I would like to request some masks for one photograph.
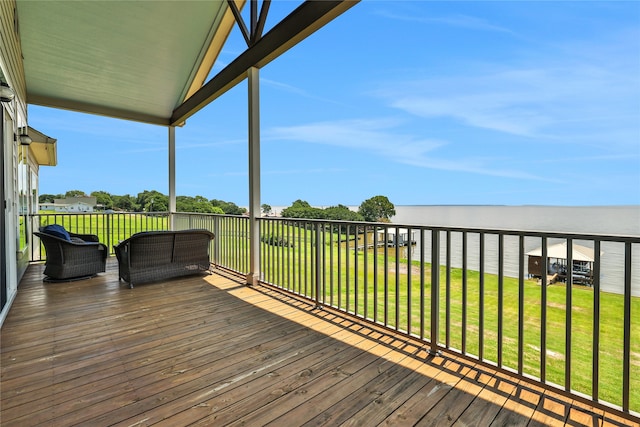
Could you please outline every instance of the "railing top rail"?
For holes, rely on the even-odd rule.
[[[493,228],[461,227],[439,226],[394,223],[374,222],[348,221],[324,219],[291,218],[281,217],[260,217],[259,221],[276,221],[299,222],[327,224],[349,225],[365,227],[375,227],[393,229],[399,229],[439,231],[445,231],[467,233],[507,235],[529,237],[536,237],[559,238],[563,239],[570,238],[577,240],[590,240],[631,243],[640,243],[640,235],[636,236],[603,234],[549,231],[529,230],[520,230]]]
[[[199,216],[203,216],[207,217],[211,216],[216,217],[242,218],[246,218],[248,221],[249,217],[248,216],[235,214],[221,214],[211,213],[191,212],[175,212],[174,214],[178,215]]]
[[[47,212],[31,213],[27,215],[31,217],[46,216],[58,215],[56,216],[71,216],[94,215],[169,215],[168,211],[139,212],[133,211],[117,211],[111,212],[96,211],[92,212]],[[194,212],[175,212],[173,214],[195,216],[208,216],[231,217],[235,218],[240,217],[244,217],[243,215],[225,214],[202,213]]]
[[[43,212],[33,213],[27,214],[31,217],[46,216],[75,216],[98,215],[127,215],[125,214],[134,215],[167,215],[170,213],[166,211],[138,212],[134,211],[116,211],[112,212],[96,211],[91,212]]]
[[[494,228],[472,227],[457,227],[433,225],[406,224],[398,223],[352,221],[325,219],[291,218],[282,217],[259,217],[258,221],[269,222],[299,222],[325,224],[332,224],[359,227],[374,227],[392,229],[422,230],[461,233],[489,234],[510,236],[539,237],[567,239],[615,242],[636,244],[640,242],[640,235],[617,235],[607,234],[528,230],[521,230]],[[69,213],[57,212],[29,214],[30,217],[51,216],[75,216],[98,215],[136,215],[159,216],[170,215],[166,211],[164,212],[82,212]],[[248,218],[242,215],[219,214],[184,212],[176,212],[175,214],[182,215],[206,217]]]

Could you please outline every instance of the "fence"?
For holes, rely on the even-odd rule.
[[[261,271],[263,280],[272,285],[314,300],[318,307],[328,306],[422,340],[432,353],[450,351],[539,382],[555,390],[580,397],[593,403],[606,402],[625,411],[640,411],[640,304],[638,280],[638,237],[607,236],[380,224],[261,218]],[[580,269],[568,268],[563,275],[552,274],[550,246],[566,242],[566,266],[580,265]],[[541,249],[539,272],[549,272],[534,277],[528,270],[532,247]],[[585,265],[574,249],[578,243],[594,252],[593,261]],[[610,280],[605,291],[601,285],[605,269]],[[607,247],[608,266],[603,263],[603,247]],[[584,281],[586,265],[590,266],[589,281]]]
[[[629,412],[640,412],[640,285],[639,237],[572,234],[417,226],[389,224],[271,218],[260,218],[260,278],[265,283],[312,300],[319,307],[326,306],[424,341],[432,353],[450,351],[503,370],[596,405],[602,404]],[[235,216],[179,213],[173,216],[174,229],[205,228],[217,235],[212,244],[212,260],[215,265],[244,274],[249,273],[249,218]],[[34,223],[40,226],[56,222],[75,232],[96,234],[110,246],[138,231],[169,229],[168,214],[118,214],[46,214],[33,216]],[[566,243],[564,275],[553,274],[551,246]],[[594,257],[586,265],[576,247],[588,248]],[[530,271],[533,248],[538,248],[536,271]]]

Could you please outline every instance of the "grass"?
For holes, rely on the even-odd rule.
[[[518,279],[505,277],[501,287],[496,275],[467,270],[465,279],[461,268],[450,269],[450,284],[447,289],[445,266],[439,268],[439,320],[438,341],[450,347],[497,363],[501,346],[502,366],[518,369],[518,347],[522,346],[522,366],[524,374],[545,378],[549,382],[564,386],[567,354],[565,340],[570,339],[571,388],[587,395],[592,393],[594,291],[590,288],[578,286],[571,290],[570,328],[567,335],[567,290],[564,284],[551,285],[544,289],[534,280],[524,280],[521,291]],[[265,281],[312,298],[316,297],[315,276],[320,275],[321,287],[319,298],[325,303],[426,339],[430,339],[431,289],[431,264],[414,261],[409,265],[400,252],[390,251],[385,258],[384,249],[376,251],[355,250],[357,237],[313,230],[277,222],[264,223],[263,235],[278,237],[279,247],[261,242],[261,264]],[[622,295],[600,292],[598,398],[616,405],[622,405],[623,320],[624,300]],[[50,215],[41,216],[41,225],[56,222],[75,232],[97,234],[102,242],[114,244],[138,231],[168,229],[168,217],[139,214],[93,215]],[[218,262],[244,271],[248,265],[248,229],[242,220],[221,221],[216,231],[216,244],[218,248]],[[630,407],[634,412],[640,410],[640,298],[631,297]],[[315,241],[321,238],[320,271],[316,271]],[[188,228],[212,228],[211,222],[183,224]],[[524,333],[519,337],[520,301],[521,295],[523,300],[522,313]],[[502,305],[502,332],[497,328]],[[543,325],[546,329],[546,343],[541,343]],[[543,292],[547,302],[543,306]],[[543,324],[543,309],[546,313]]]
[[[592,396],[593,336],[594,291],[587,286],[574,286],[570,293],[570,311],[567,310],[567,289],[563,283],[541,287],[536,280],[525,279],[522,288],[523,336],[518,335],[521,286],[516,278],[505,277],[501,287],[497,275],[468,270],[464,281],[462,268],[450,269],[450,285],[447,292],[445,267],[441,265],[439,273],[439,342],[496,363],[501,355],[502,366],[518,369],[518,349],[521,342],[523,372],[564,387],[567,364],[567,340],[570,340],[570,389]],[[407,260],[396,259],[394,251],[386,258],[378,251],[356,251],[353,244],[338,243],[338,237],[326,234],[322,252],[321,289],[319,297],[322,302],[420,337],[430,338],[431,264],[413,261],[409,267]],[[315,255],[311,231],[290,230],[278,229],[295,247],[262,245],[262,268],[266,280],[290,290],[315,298]],[[622,295],[600,292],[600,300],[598,398],[619,406],[622,402],[624,299]],[[640,298],[631,297],[630,408],[640,412]],[[499,328],[500,304],[502,308],[502,323],[501,340]],[[449,305],[449,329],[446,320],[446,306]],[[547,339],[542,344],[543,325]]]
[[[38,227],[42,227],[52,224],[58,224],[64,226],[66,230],[74,233],[83,234],[93,234],[98,236],[100,241],[108,246],[111,252],[112,246],[138,232],[143,231],[168,230],[169,226],[168,215],[150,215],[138,213],[96,214],[97,213],[77,214],[63,214],[43,211],[38,215],[39,223]]]

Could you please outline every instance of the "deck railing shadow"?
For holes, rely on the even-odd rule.
[[[640,409],[640,325],[632,313],[640,312],[640,237],[509,230],[450,228],[415,225],[276,218],[258,219],[260,236],[258,272],[261,283],[309,300],[314,306],[336,311],[420,341],[431,352],[449,352],[503,371],[548,390],[569,395],[596,408],[619,411],[623,416],[637,417]],[[103,231],[111,243],[134,232],[166,227],[172,222],[176,229],[205,228],[217,235],[211,245],[212,262],[217,267],[244,275],[251,274],[249,227],[249,218],[237,216],[177,213],[171,219],[155,213],[144,220],[138,213],[126,220],[126,214],[79,218],[60,215],[46,219],[76,227],[86,223],[94,228],[71,230],[77,232]],[[560,242],[572,249],[574,242],[590,248],[594,255],[588,286],[582,285],[569,273],[561,283],[552,283],[545,273],[535,277],[529,272],[528,254],[532,248],[540,247],[538,271],[548,271],[550,264],[547,248]],[[567,265],[573,265],[573,250],[567,249]],[[33,216],[33,221],[42,224],[42,217]],[[113,224],[124,226],[114,231]]]
[[[465,361],[460,355],[454,354],[449,355],[445,352],[430,354],[428,345],[411,337],[399,335],[393,330],[359,319],[355,320],[332,308],[315,306],[313,302],[267,286],[254,286],[255,291],[295,307],[319,319],[333,324],[365,339],[375,339],[379,344],[405,356],[434,367],[452,377],[464,382],[469,382],[505,399],[509,399],[518,405],[546,415],[551,419],[571,425],[584,426],[584,419],[589,418],[593,426],[607,425],[618,426],[627,426],[623,422],[604,415],[598,411],[593,411],[586,399],[583,407],[573,405],[565,399],[549,394],[549,390],[536,386],[537,381],[526,382],[523,378],[516,379],[476,360]],[[521,415],[522,410],[505,415],[513,422],[515,417],[528,422],[528,417]],[[570,415],[570,410],[579,411],[581,422],[573,420]],[[486,381],[486,377],[494,379],[493,383]],[[546,403],[551,401],[552,405]],[[552,406],[553,410],[547,407]]]

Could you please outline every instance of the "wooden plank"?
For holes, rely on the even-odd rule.
[[[20,285],[20,292],[3,327],[0,348],[2,426],[71,425],[180,425],[267,424],[286,425],[323,424],[356,426],[441,424],[450,425],[560,425],[639,425],[634,422],[580,403],[455,356],[430,357],[425,344],[329,309],[316,310],[313,303],[265,286],[246,287],[241,279],[227,273],[192,277],[129,288],[117,279],[117,272],[111,259],[106,273],[88,281],[54,284],[42,284],[42,266],[31,266]]]
[[[573,402],[563,398],[563,397],[552,392],[540,390],[541,394],[539,402],[529,424],[531,427],[540,426],[564,426],[567,419]]]
[[[282,377],[289,372],[295,372],[298,377],[303,378],[311,376],[322,364],[333,364],[336,359],[332,359],[344,349],[329,346],[330,337],[326,336],[305,347],[298,347],[299,357],[292,357],[286,360],[286,363],[268,364],[267,369],[255,370],[231,377],[222,382],[213,385],[207,390],[202,390],[186,395],[167,404],[156,410],[122,424],[127,425],[132,421],[137,421],[141,419],[167,426],[186,425],[208,420],[212,413],[218,413],[244,399],[249,395],[255,398],[266,394],[271,395],[275,398],[288,392],[290,385],[285,384],[287,379]],[[269,387],[269,392],[263,391]]]
[[[517,381],[512,393],[511,393],[503,406],[494,419],[491,425],[496,427],[505,425],[520,426],[524,426],[528,424],[540,400],[540,388],[533,388],[527,383],[523,381]]]
[[[261,336],[268,339],[260,330],[248,328],[251,334],[237,334],[237,328],[231,328],[227,340],[220,339],[220,334],[216,343],[206,342],[206,347],[190,351],[183,357],[179,354],[174,355],[168,354],[166,348],[155,348],[151,351],[145,353],[145,363],[157,353],[163,359],[153,364],[147,363],[141,369],[135,369],[136,362],[135,359],[127,371],[126,380],[144,394],[143,385],[147,382],[156,383],[157,372],[161,372],[167,376],[166,370],[182,363],[186,364],[181,369],[185,371],[194,367],[199,367],[202,373],[201,364],[211,360],[210,352],[216,352],[221,358],[225,352],[216,348],[216,346],[226,346],[236,352],[245,350],[242,344],[262,347]],[[39,402],[39,411],[45,411],[49,406],[62,407],[65,412],[73,412],[73,406],[63,406],[68,401],[59,401],[55,399],[45,402]],[[109,390],[101,389],[95,391],[95,386],[92,394],[98,395],[103,394],[107,395]],[[281,329],[280,334],[287,333],[286,329]],[[116,384],[112,387],[117,390],[120,384]],[[281,319],[281,323],[285,323],[287,319]],[[256,323],[261,319],[254,319]],[[120,364],[127,364],[121,360]],[[295,328],[300,328],[297,324]]]
[[[574,401],[569,413],[566,425],[574,426],[589,426],[598,427],[602,425],[603,411],[597,409],[592,406],[583,404],[579,402]]]
[[[287,419],[299,419],[304,422],[303,426],[318,425],[339,425],[353,418],[355,414],[375,401],[382,395],[398,384],[402,384],[411,373],[411,371],[398,364],[388,362],[369,368],[367,374],[358,375],[358,381],[349,379],[325,391],[315,399],[320,401],[313,405],[302,405],[295,409],[303,414],[297,416],[293,410],[275,422],[282,420],[285,424]],[[309,411],[310,407],[314,411]]]
[[[442,400],[441,400],[414,425],[418,426],[434,425],[441,426],[450,426],[456,421],[489,382],[493,375],[478,367],[471,365],[467,365],[457,372],[461,375],[461,378]]]
[[[454,426],[466,426],[475,424],[480,425],[491,425],[497,414],[509,397],[515,390],[517,383],[504,374],[499,373],[495,373],[488,381],[486,385],[460,417],[455,421]]]

